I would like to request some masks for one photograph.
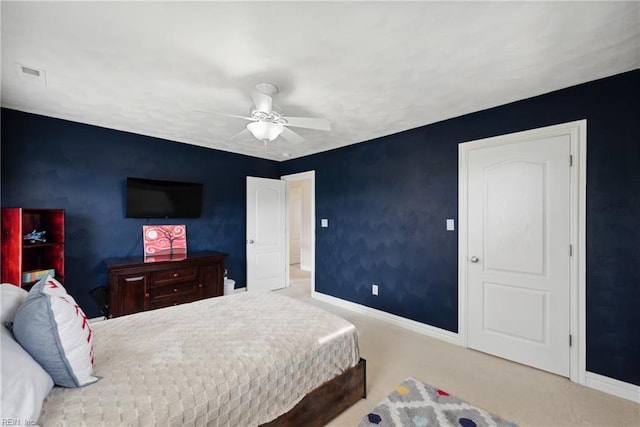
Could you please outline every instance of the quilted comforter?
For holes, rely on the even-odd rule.
[[[54,388],[44,403],[39,424],[45,426],[151,425],[174,426],[252,426],[270,421],[289,410],[309,392],[357,363],[359,359],[356,329],[351,323],[335,315],[288,297],[265,291],[254,291],[198,301],[193,303],[116,318],[92,324],[95,341],[95,373],[103,378],[99,382],[82,388]]]

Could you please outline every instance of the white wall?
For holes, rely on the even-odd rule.
[[[312,227],[313,225],[312,210],[311,179],[300,180],[302,192],[301,209],[301,229],[300,252],[300,266],[302,270],[310,271],[313,269],[312,250]]]
[[[302,181],[294,181],[289,183],[289,264],[300,264],[301,260],[301,256],[302,214]]]

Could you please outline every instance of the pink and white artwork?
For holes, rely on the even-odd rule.
[[[174,260],[185,258],[187,249],[186,242],[186,225],[143,225],[144,253],[145,261]]]

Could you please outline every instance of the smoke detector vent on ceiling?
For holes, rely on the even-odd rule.
[[[20,80],[27,81],[34,83],[38,83],[46,86],[46,73],[44,70],[40,70],[33,67],[26,66],[21,64],[16,64]]]

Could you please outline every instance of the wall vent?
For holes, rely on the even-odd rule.
[[[18,72],[19,80],[46,85],[46,72],[43,70],[21,64],[16,64]]]

